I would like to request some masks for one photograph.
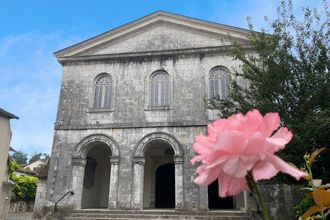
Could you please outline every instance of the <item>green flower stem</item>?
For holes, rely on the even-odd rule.
[[[268,213],[263,200],[261,196],[260,192],[256,183],[254,180],[253,176],[251,171],[249,171],[246,177],[247,183],[251,191],[255,193],[258,203],[261,209],[264,220],[270,220]]]

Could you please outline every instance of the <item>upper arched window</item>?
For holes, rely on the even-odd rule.
[[[210,94],[210,98],[215,98],[224,99],[229,96],[230,82],[230,77],[229,72],[226,68],[222,67],[216,67],[211,70],[209,78],[209,84]]]
[[[157,71],[151,76],[150,83],[150,103],[149,103],[151,108],[164,107],[168,107],[170,103],[170,84],[169,75],[164,71]]]
[[[110,109],[112,104],[112,89],[113,91],[112,84],[113,84],[112,77],[108,74],[101,74],[95,81],[95,88],[94,107],[96,109]]]

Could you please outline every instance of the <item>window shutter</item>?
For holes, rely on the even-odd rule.
[[[110,75],[106,74],[104,74],[97,79],[95,85],[94,107],[94,108],[99,109],[110,109],[111,107],[112,95],[112,79]]]
[[[159,71],[151,77],[150,82],[150,93],[149,106],[152,107],[165,107],[169,105],[169,97],[170,93],[169,88],[169,77],[167,73],[163,71]]]
[[[226,68],[222,67],[216,67],[211,70],[209,77],[209,82],[210,98],[216,98],[225,99],[229,94],[229,89],[230,83],[229,72]]]

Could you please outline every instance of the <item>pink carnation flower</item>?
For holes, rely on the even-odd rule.
[[[255,181],[272,178],[280,171],[289,174],[297,179],[307,175],[307,174],[290,165],[275,155],[273,154],[277,151],[284,148],[287,143],[292,139],[292,133],[285,127],[279,128],[280,120],[278,113],[268,113],[263,117],[257,109],[249,111],[246,115],[239,113],[231,116],[227,119],[220,119],[208,125],[208,136],[196,135],[193,149],[197,154],[191,161],[192,163],[201,162],[202,165],[196,169],[198,176],[194,182],[200,185],[207,186],[217,179],[219,182],[219,196],[222,197],[236,195],[247,189],[247,183],[245,177],[251,169]]]

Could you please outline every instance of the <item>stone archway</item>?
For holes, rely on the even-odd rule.
[[[169,134],[162,132],[157,132],[144,136],[137,145],[134,151],[133,156],[133,173],[132,196],[132,207],[138,209],[143,209],[144,204],[143,197],[144,182],[145,180],[144,176],[145,172],[146,156],[146,152],[149,147],[158,143],[159,144],[168,146],[165,150],[170,148],[173,152],[171,156],[175,171],[175,208],[180,209],[184,207],[183,188],[183,151],[181,146],[178,140]]]
[[[84,184],[86,184],[86,179],[84,182],[85,171],[86,173],[86,168],[90,167],[88,164],[88,157],[93,157],[98,159],[103,158],[101,163],[110,164],[110,168],[106,170],[111,173],[106,175],[108,179],[109,186],[107,187],[103,186],[104,189],[108,189],[108,199],[102,198],[103,202],[99,204],[100,207],[117,208],[117,198],[118,176],[119,151],[118,144],[110,137],[103,134],[96,134],[85,137],[82,141],[77,144],[73,153],[72,162],[72,188],[75,194],[72,197],[72,202],[76,209],[81,209],[83,204],[86,208],[86,203],[82,203],[84,188]],[[107,153],[110,158],[106,158],[107,156],[102,155],[102,149],[103,147],[103,152]],[[106,199],[108,204],[104,204]]]

